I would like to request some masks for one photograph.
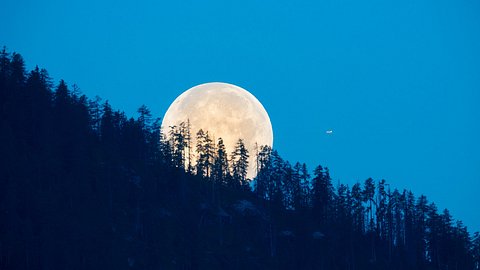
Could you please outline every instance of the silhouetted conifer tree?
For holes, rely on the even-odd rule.
[[[214,151],[214,147],[213,142],[208,133],[200,129],[197,133],[197,147],[196,145],[197,159],[196,165],[197,171],[197,175],[205,176],[206,177],[210,177],[213,164]]]
[[[333,187],[329,173],[328,168],[324,168],[320,165],[315,168],[314,173],[312,192],[312,204],[314,215],[318,217],[318,223],[321,228],[325,229],[327,225],[331,223],[331,219],[333,204]]]
[[[271,153],[272,149],[268,146],[261,146],[256,158],[257,165],[258,167],[258,171],[257,175],[255,179],[255,186],[254,184],[255,191],[258,197],[264,199],[268,199],[269,189],[269,185],[270,181],[269,179],[271,171]]]
[[[480,269],[480,234],[479,232],[475,232],[473,239],[472,251],[474,263],[473,262],[474,268],[476,270]]]
[[[216,182],[221,185],[226,185],[227,175],[229,174],[228,159],[224,143],[222,138],[219,138],[217,143],[215,159],[213,167],[213,173],[212,173],[214,177]]]
[[[234,180],[238,185],[243,186],[247,186],[248,182],[247,181],[247,176],[249,161],[248,162],[249,155],[248,151],[242,139],[239,139],[237,142],[231,155],[231,161],[232,175]]]
[[[352,211],[354,226],[354,228],[357,233],[364,233],[365,223],[364,213],[365,209],[363,205],[364,197],[364,196],[362,192],[361,185],[357,182],[352,188],[351,195],[352,193]]]

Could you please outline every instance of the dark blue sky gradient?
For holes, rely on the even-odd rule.
[[[53,1],[3,0],[0,9],[0,44],[23,54],[30,69],[37,64],[47,69],[56,80],[63,78],[70,84],[76,83],[90,97],[97,95],[110,100],[112,105],[132,115],[144,102],[156,116],[163,116],[170,103],[183,91],[197,84],[213,81],[222,81],[236,84],[250,91],[263,103],[271,118],[274,130],[274,145],[287,160],[307,162],[311,170],[318,164],[329,166],[335,182],[340,181],[351,185],[370,176],[378,180],[384,177],[393,187],[411,189],[416,195],[425,194],[442,209],[447,207],[473,231],[480,229],[480,2],[476,0],[413,0],[391,1],[378,0],[274,1],[148,1]],[[335,130],[332,135],[324,134],[327,129]]]

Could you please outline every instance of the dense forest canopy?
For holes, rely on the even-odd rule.
[[[370,178],[354,185],[333,184],[327,167],[317,166],[311,174],[304,163],[290,163],[269,147],[259,147],[257,154],[247,152],[240,137],[233,153],[227,153],[221,137],[213,141],[205,130],[191,131],[186,122],[169,131],[167,138],[160,129],[160,120],[153,117],[146,105],[139,108],[137,118],[128,117],[99,98],[90,99],[80,93],[77,86],[70,87],[62,80],[55,85],[45,69],[36,68],[27,72],[21,55],[2,50],[0,58],[0,269],[414,269],[480,269],[480,234],[470,233],[461,221],[456,221],[446,209],[441,211],[423,195],[416,197],[411,191],[394,189],[384,180],[376,181]],[[248,155],[255,155],[258,174],[252,182],[246,177]],[[198,139],[194,154],[190,143],[193,135]]]

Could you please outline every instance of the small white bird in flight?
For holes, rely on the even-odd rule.
[[[332,134],[333,132],[333,130],[328,130],[327,129],[326,134]]]

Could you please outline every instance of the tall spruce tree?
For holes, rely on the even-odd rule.
[[[239,186],[247,186],[248,182],[247,181],[247,176],[249,161],[248,162],[249,155],[248,151],[242,139],[239,139],[237,142],[231,155],[231,160],[232,174],[233,178]]]
[[[334,190],[331,181],[328,168],[324,168],[320,165],[315,168],[314,173],[312,192],[312,204],[313,210],[316,216],[318,216],[318,222],[321,228],[325,228],[331,222],[333,203]]]
[[[229,175],[228,158],[228,157],[224,143],[222,138],[219,138],[217,144],[216,150],[216,154],[214,158],[213,172],[212,175],[213,175],[215,179],[214,179],[218,184],[225,185],[227,184],[227,175]]]
[[[197,157],[196,168],[197,174],[206,177],[210,177],[213,164],[214,150],[213,142],[208,133],[200,129],[197,133],[196,139],[197,143],[196,149]]]

